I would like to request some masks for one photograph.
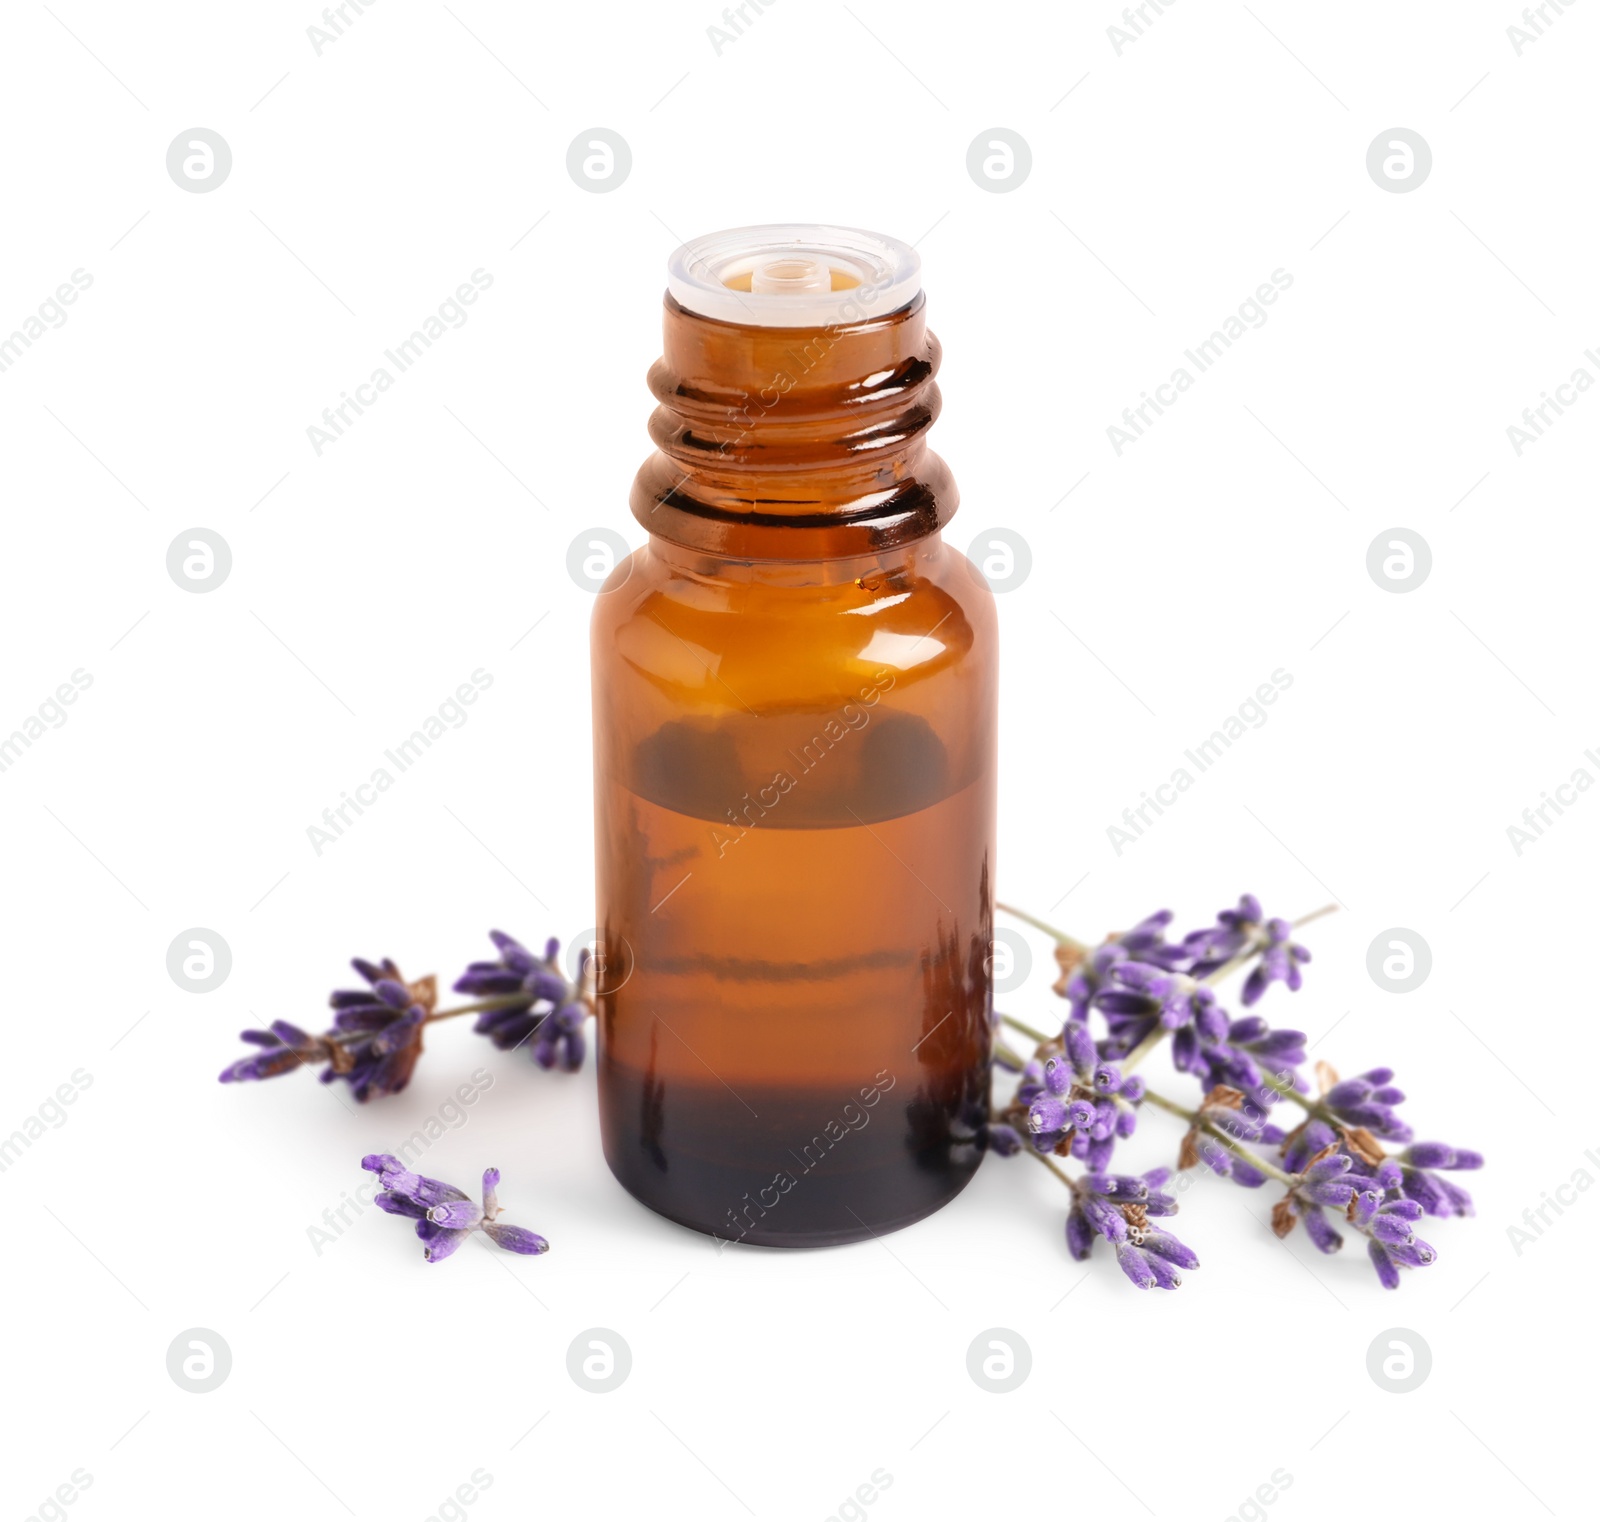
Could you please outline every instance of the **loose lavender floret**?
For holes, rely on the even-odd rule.
[[[497,962],[473,962],[455,983],[454,990],[478,998],[514,998],[514,1002],[479,1014],[473,1029],[488,1036],[502,1050],[516,1049],[532,1038],[531,1053],[539,1067],[574,1072],[581,1067],[585,1052],[583,1025],[592,1008],[583,990],[589,959],[587,948],[580,953],[577,980],[569,983],[559,963],[560,942],[554,938],[547,940],[542,961],[512,937],[495,929],[489,934],[501,956]]]
[[[549,1242],[533,1232],[496,1221],[501,1211],[496,1192],[500,1177],[499,1169],[489,1168],[483,1174],[481,1204],[474,1203],[466,1193],[454,1186],[410,1172],[398,1158],[388,1154],[374,1154],[363,1157],[361,1167],[378,1175],[384,1189],[374,1199],[379,1208],[391,1214],[415,1220],[416,1235],[424,1242],[424,1258],[435,1263],[453,1254],[474,1231],[481,1230],[502,1249],[528,1255],[539,1255],[549,1250]]]

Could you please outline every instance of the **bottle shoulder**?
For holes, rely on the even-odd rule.
[[[780,563],[717,567],[715,575],[646,546],[620,564],[597,598],[591,627],[597,677],[608,668],[679,690],[683,700],[700,693],[761,712],[824,703],[890,679],[903,690],[959,672],[993,671],[997,631],[993,596],[981,574],[959,550],[934,539],[884,557],[808,566]]]

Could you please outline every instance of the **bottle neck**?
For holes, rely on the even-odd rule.
[[[880,318],[822,329],[779,329],[715,321],[666,300],[663,354],[650,371],[649,384],[659,404],[649,422],[656,451],[637,475],[630,500],[635,516],[653,536],[685,549],[727,559],[814,561],[882,553],[935,533],[951,518],[959,501],[949,471],[926,447],[926,432],[939,413],[939,342],[926,330],[924,300],[920,295],[906,307]]]

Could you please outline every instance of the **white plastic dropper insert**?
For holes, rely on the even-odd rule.
[[[668,291],[682,308],[724,322],[766,327],[817,328],[857,322],[888,314],[909,304],[921,290],[920,258],[910,245],[870,231],[823,225],[777,224],[734,229],[703,236],[679,247],[668,261]]]

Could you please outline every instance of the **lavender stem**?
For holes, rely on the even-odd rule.
[[[1252,1167],[1292,1189],[1298,1189],[1300,1178],[1286,1172],[1264,1158],[1246,1148],[1220,1128],[1197,1112],[1188,1109],[1147,1088],[1144,1095],[1144,1100],[1201,1130],[1231,1153]]]

